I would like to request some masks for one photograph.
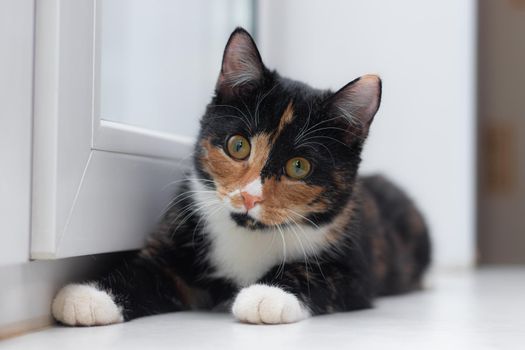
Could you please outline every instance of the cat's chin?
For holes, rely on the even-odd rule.
[[[233,212],[230,214],[232,219],[238,226],[252,230],[262,230],[268,228],[269,226],[253,218],[253,217],[246,213],[237,213]]]

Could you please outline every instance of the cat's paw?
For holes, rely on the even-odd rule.
[[[84,284],[70,284],[61,289],[53,301],[52,306],[52,312],[55,319],[66,325],[77,326],[85,326],[104,325],[122,322],[123,318],[121,310],[108,293],[102,290],[97,289],[94,285]]]
[[[309,311],[303,306],[296,296],[277,287],[259,284],[256,284],[249,287],[242,289],[237,296],[232,307],[232,314],[239,320],[243,322],[258,324],[272,324],[291,323],[299,321],[306,318],[310,315]]]

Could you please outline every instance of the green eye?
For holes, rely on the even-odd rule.
[[[251,150],[251,146],[246,138],[240,135],[233,135],[228,139],[227,144],[227,150],[230,156],[235,159],[239,160],[243,160],[249,156]]]
[[[285,169],[288,176],[295,179],[301,179],[305,177],[310,173],[311,167],[310,163],[307,159],[300,157],[294,157],[287,161]]]

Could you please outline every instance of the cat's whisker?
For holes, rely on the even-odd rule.
[[[199,181],[214,183],[216,183],[212,180],[210,180],[202,178],[195,178],[185,177],[185,178],[170,182],[164,186],[162,186],[164,187],[160,190],[163,191],[168,187],[176,184],[182,182],[188,182],[192,180]]]
[[[296,215],[309,222],[315,227],[318,229],[320,229],[320,227],[314,222],[303,215],[291,209],[287,208],[286,210],[287,210]]]
[[[195,237],[196,231],[202,221],[207,219],[207,215],[209,217],[211,217],[216,214],[219,210],[224,209],[224,206],[218,204],[216,208],[210,213],[206,215],[203,213],[195,226],[195,227],[192,233],[192,244],[195,248]]]
[[[304,141],[308,142],[307,141],[316,139],[320,138],[329,139],[334,141],[342,145],[347,148],[351,149],[351,147],[345,143],[341,141],[331,137],[322,135],[317,135],[319,136],[311,136],[305,139]]]
[[[318,255],[316,252],[315,248],[312,243],[308,235],[300,225],[293,219],[294,218],[289,216],[289,217],[300,230],[303,234],[307,243],[309,244],[310,248],[310,250],[315,259],[321,275],[326,282],[326,278],[323,272],[321,265],[319,261]]]
[[[272,238],[265,251],[263,255],[264,255],[268,254],[273,246],[275,239],[276,235],[276,231],[275,230],[271,230]]]
[[[172,236],[177,232],[179,228],[185,224],[188,220],[200,211],[204,207],[215,205],[218,203],[208,203],[207,205],[199,207],[200,208],[190,208],[189,212],[180,222],[175,228],[172,233]]]
[[[252,126],[250,119],[237,107],[232,105],[218,104],[220,105],[215,104],[217,105],[211,105],[208,107],[219,107],[232,108],[238,111],[245,119],[250,127],[250,131],[253,130]]]
[[[162,210],[161,214],[158,215],[158,217],[162,217],[163,216],[172,208],[177,204],[187,199],[191,198],[192,195],[196,193],[209,193],[214,194],[217,192],[214,190],[188,190],[178,195],[174,198],[167,204],[165,209]]]
[[[276,276],[277,278],[284,273],[284,267],[286,263],[287,257],[286,241],[281,227],[280,224],[277,224],[277,227],[281,237],[282,241],[283,252],[282,257],[282,262],[276,272]]]
[[[212,120],[226,118],[232,118],[237,119],[243,122],[248,129],[249,130],[251,130],[251,125],[247,122],[245,118],[242,118],[238,116],[232,115],[225,115],[211,114],[217,116],[209,118]]]
[[[160,218],[167,214],[173,207],[182,201],[187,199],[191,197],[191,194],[187,193],[188,192],[183,192],[170,201],[157,217],[158,218]],[[181,198],[180,199],[181,196],[185,196]],[[176,199],[179,198],[179,200]]]
[[[304,134],[303,137],[307,137],[307,136],[312,134],[318,132],[325,130],[337,130],[341,131],[345,133],[349,131],[346,129],[334,126],[326,126],[328,127],[317,128],[310,131]]]
[[[185,214],[190,210],[197,205],[197,203],[192,201],[190,203],[180,208],[179,207],[178,215],[170,222],[169,227],[176,221],[178,220],[178,218]]]
[[[297,146],[299,148],[303,146],[306,146],[310,144],[316,144],[323,147],[329,154],[332,160],[332,163],[335,168],[335,160],[332,153],[329,148],[325,145],[319,142],[311,141],[307,141],[309,142],[304,142]],[[312,148],[317,152],[317,149],[314,148],[316,147],[308,146]]]
[[[336,128],[355,137],[359,137],[361,136],[355,133],[354,133],[347,129],[336,127],[316,128],[317,127],[321,125],[337,119],[342,119],[349,124],[358,127],[362,128],[362,126],[350,121],[347,117],[341,115],[325,120],[321,121],[309,128],[299,136],[295,138],[295,144],[299,143],[302,139],[302,138],[307,136],[313,133],[318,131],[323,130],[334,128],[335,129]]]
[[[247,112],[251,118],[250,120],[254,120],[254,118],[250,110],[243,99],[239,96],[239,99],[245,108]]]
[[[208,206],[213,205],[220,203],[220,201],[216,200],[217,201],[213,200],[202,204],[194,203],[193,202],[182,208],[184,208],[175,219],[171,221],[172,222],[168,225],[171,227],[175,221],[176,222],[181,216],[186,215],[179,223],[177,227],[173,230],[172,234],[173,234],[191,217],[201,209]]]
[[[260,105],[266,98],[275,88],[278,84],[277,82],[276,84],[274,84],[272,88],[268,89],[270,90],[264,94],[258,101],[256,105],[255,112],[255,125],[257,128],[259,120],[259,115],[260,111],[259,109]]]
[[[306,132],[307,129],[309,125],[310,121],[311,114],[312,110],[312,104],[309,100],[308,104],[309,108],[309,112],[308,114],[306,123],[304,123],[300,130],[298,134],[295,138],[294,144],[297,144],[300,139],[301,139],[304,132]]]
[[[341,115],[327,119],[323,120],[315,124],[306,130],[305,133],[306,133],[312,130],[318,126],[338,119],[342,119],[347,122],[349,123],[348,119],[345,117]]]
[[[300,246],[303,253],[305,266],[307,283],[308,293],[310,296],[310,286],[309,271],[309,267],[308,256],[304,247],[301,239],[293,227],[289,223],[287,226],[293,234],[297,240]]]

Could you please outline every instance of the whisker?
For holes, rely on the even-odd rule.
[[[305,139],[304,141],[307,141],[319,138],[329,139],[334,141],[344,146],[345,147],[350,148],[350,146],[345,143],[341,142],[341,141],[331,137],[327,136],[320,135],[318,136],[311,136]]]
[[[304,134],[303,137],[305,137],[312,134],[312,133],[319,132],[325,130],[338,130],[346,133],[348,130],[346,129],[334,126],[328,126],[326,127],[325,127],[314,129]]]
[[[184,177],[184,178],[174,181],[170,182],[164,186],[161,190],[163,191],[168,187],[178,183],[192,180],[199,181],[214,183],[214,182],[215,181],[202,178],[194,178]]]
[[[185,191],[178,195],[169,202],[166,206],[164,210],[162,210],[161,214],[159,214],[157,218],[159,218],[163,216],[172,208],[177,204],[189,198],[195,193],[210,193],[214,194],[217,192],[214,190],[187,190],[189,191]],[[184,196],[183,198],[179,198],[179,197]]]
[[[287,210],[300,217],[308,221],[315,227],[318,229],[320,229],[320,228],[316,223],[299,213],[289,208],[285,210]]]
[[[206,219],[206,216],[203,212],[203,216],[202,214],[201,217],[198,221],[193,231],[192,236],[192,244],[194,248],[195,246],[195,234],[198,227],[202,221]],[[209,215],[206,215],[209,217],[211,217],[220,210],[225,208],[221,205],[218,205]]]
[[[321,264],[320,264],[318,255],[308,235],[300,225],[291,217],[289,217],[294,223],[301,231],[310,247],[310,250],[313,255],[320,272],[321,275],[326,282],[326,278],[322,270]]]
[[[216,117],[210,117],[211,120],[226,118],[231,118],[238,119],[243,122],[248,129],[249,130],[251,131],[251,125],[248,123],[247,122],[245,118],[242,118],[238,116],[232,115],[227,115],[211,114],[215,116]]]
[[[306,132],[310,122],[310,120],[312,109],[312,104],[310,100],[308,103],[309,108],[309,112],[308,114],[306,123],[304,124],[303,125],[300,130],[298,135],[295,138],[295,143],[296,143],[301,139],[304,132]]]
[[[349,123],[349,121],[344,116],[338,115],[340,116],[333,117],[328,119],[322,120],[306,130],[305,132],[308,132],[318,126],[329,122],[337,119],[341,119],[341,118],[345,121]]]
[[[259,122],[259,109],[260,105],[266,98],[275,88],[279,83],[275,83],[272,88],[268,89],[270,90],[264,94],[261,99],[259,99],[256,105],[255,112],[255,124],[256,128]]]
[[[254,130],[253,129],[251,126],[251,122],[249,118],[237,107],[232,105],[228,105],[222,104],[220,105],[212,105],[209,107],[219,107],[232,108],[238,111],[243,117],[247,122],[249,126],[250,124],[250,131]]]
[[[280,225],[281,224],[277,224],[277,227],[281,237],[282,241],[283,251],[283,255],[282,262],[279,266],[278,271],[277,269],[275,278],[279,278],[280,275],[284,274],[284,267],[287,259],[286,248],[286,244],[284,236],[284,234]]]
[[[185,215],[180,221],[176,228],[173,230],[171,235],[175,234],[180,227],[190,218],[194,215],[200,210],[208,206],[213,205],[220,203],[220,201],[216,200],[218,201],[212,201],[205,203],[201,204],[197,203],[191,203],[185,207],[183,207],[187,209],[185,209],[173,220],[171,222],[169,226],[171,228],[173,224],[177,221],[179,217]]]
[[[302,143],[296,147],[299,148],[303,146],[311,147],[313,149],[317,152],[317,148],[316,150],[315,147],[309,146],[309,144],[316,144],[320,146],[324,147],[329,154],[331,158],[334,168],[335,166],[335,160],[332,153],[329,148],[325,145],[319,142],[312,141],[309,141],[307,142]]]
[[[310,288],[309,269],[308,257],[307,255],[301,240],[299,236],[293,227],[294,226],[289,225],[288,226],[293,234],[297,240],[300,246],[303,253],[306,272],[307,285],[308,291],[309,296],[310,294]]]

